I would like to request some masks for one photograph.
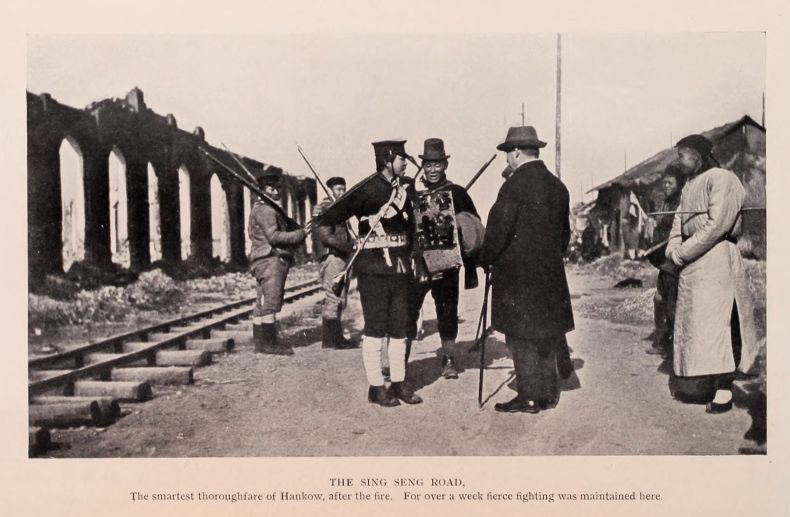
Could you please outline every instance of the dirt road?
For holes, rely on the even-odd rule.
[[[625,298],[645,293],[646,289],[612,290],[612,279],[571,269],[569,279],[576,309],[576,330],[568,336],[576,371],[565,384],[558,407],[538,414],[501,414],[494,411],[493,404],[513,397],[513,369],[500,334],[489,339],[482,410],[477,407],[478,355],[460,355],[461,378],[447,381],[439,376],[439,341],[431,298],[426,299],[426,336],[415,346],[409,366],[409,379],[425,401],[422,405],[383,408],[367,403],[367,390],[360,350],[337,351],[320,349],[320,320],[305,306],[284,331],[297,350],[293,358],[253,354],[249,345],[241,343],[236,352],[217,359],[215,365],[195,371],[196,385],[162,390],[154,400],[138,405],[125,405],[133,412],[108,428],[56,431],[52,438],[62,446],[46,455],[58,457],[209,457],[213,456],[530,455],[676,455],[764,453],[764,401],[743,382],[736,392],[736,409],[723,415],[707,415],[701,405],[686,405],[671,399],[667,386],[668,376],[659,357],[647,354],[649,325],[614,323],[593,315],[588,308],[618,305]],[[474,337],[482,294],[482,289],[462,292],[459,345],[465,351]],[[358,297],[352,295],[345,325],[358,336],[362,323]]]

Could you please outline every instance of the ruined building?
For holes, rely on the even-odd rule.
[[[47,274],[67,271],[73,262],[83,260],[99,266],[115,264],[141,271],[157,261],[172,265],[184,260],[209,261],[216,258],[238,266],[245,265],[249,243],[245,232],[250,203],[250,193],[223,170],[198,151],[200,145],[229,165],[235,164],[227,152],[207,144],[203,128],[197,127],[192,133],[179,129],[173,115],[159,115],[146,107],[142,90],[134,88],[122,99],[104,99],[81,109],[60,104],[48,94],[27,93],[28,191],[28,251],[30,280],[33,285]],[[316,202],[315,179],[290,176],[286,171],[283,191],[284,207],[296,220],[304,224]],[[242,156],[243,163],[256,175],[273,166]],[[308,241],[303,253],[312,248]]]

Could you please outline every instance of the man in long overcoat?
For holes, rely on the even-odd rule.
[[[484,242],[478,261],[490,270],[492,290],[492,328],[504,334],[514,362],[518,395],[509,402],[494,405],[497,411],[535,413],[556,404],[558,396],[558,357],[568,366],[566,333],[574,328],[572,309],[563,261],[570,239],[569,210],[569,194],[563,183],[550,172],[539,157],[539,149],[547,144],[539,140],[534,127],[510,127],[505,141],[496,148],[507,153],[508,164],[514,172],[506,179],[489,214]]]
[[[712,154],[712,143],[702,135],[689,135],[678,142],[679,165],[688,178],[681,194],[680,213],[675,215],[666,254],[680,269],[674,335],[674,372],[678,377],[697,381],[697,393],[686,394],[696,399],[707,398],[706,412],[719,414],[732,408],[731,380],[736,368],[745,373],[752,373],[758,353],[751,298],[737,240],[741,232],[741,211],[745,196],[744,188],[735,174],[719,166]]]

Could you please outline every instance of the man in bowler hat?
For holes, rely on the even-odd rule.
[[[564,377],[570,375],[565,334],[575,328],[563,260],[570,239],[569,210],[569,193],[563,183],[550,172],[539,157],[539,150],[547,144],[539,140],[534,127],[511,127],[504,142],[496,148],[506,153],[508,164],[513,171],[500,189],[497,199],[489,213],[485,238],[478,261],[490,271],[492,290],[492,327],[506,336],[506,343],[512,354],[516,374],[517,396],[508,402],[495,404],[495,411],[536,413],[555,405],[559,397],[558,376],[558,361]]]
[[[276,315],[282,308],[285,283],[289,269],[293,263],[295,250],[306,239],[304,229],[288,230],[284,216],[268,203],[256,198],[250,213],[248,232],[251,242],[251,272],[256,279],[257,285],[256,305],[253,311],[253,338],[256,352],[281,355],[293,355],[293,349],[286,344],[278,342],[276,335]],[[280,190],[282,170],[270,166],[257,180],[259,186],[272,201],[279,202],[281,198]]]
[[[435,302],[442,353],[442,376],[446,379],[458,379],[458,374],[455,361],[455,342],[458,332],[459,267],[431,274],[426,282],[414,282],[409,301],[410,322],[409,339],[414,340],[417,334],[417,323],[426,294],[430,291]],[[425,172],[423,181],[428,194],[445,190],[451,193],[455,215],[466,212],[479,217],[473,202],[466,190],[461,186],[454,183],[447,178],[447,172],[449,155],[445,154],[444,141],[438,138],[430,138],[424,141],[424,154],[419,155]]]

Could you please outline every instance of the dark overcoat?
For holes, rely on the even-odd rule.
[[[490,266],[492,289],[492,324],[494,329],[507,335],[525,338],[542,338],[560,335],[574,329],[574,324],[570,296],[563,261],[570,239],[569,210],[569,194],[564,184],[549,171],[540,159],[521,165],[501,188],[496,201],[489,213],[484,242],[479,258],[481,265]]]

